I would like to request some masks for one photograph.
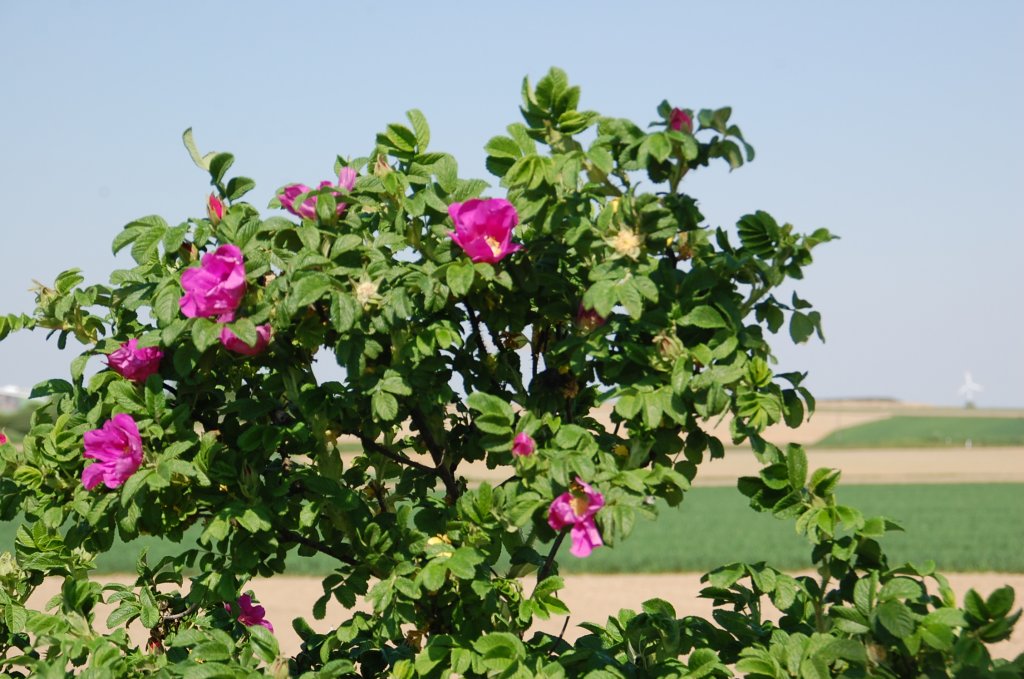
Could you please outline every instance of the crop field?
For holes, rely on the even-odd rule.
[[[816,443],[817,448],[890,448],[915,447],[1019,446],[1024,446],[1024,418],[1004,417],[908,416],[897,415],[890,418],[856,425],[834,431]]]
[[[861,509],[866,516],[883,515],[899,521],[908,531],[888,534],[881,542],[890,554],[890,563],[935,561],[940,569],[951,571],[983,571],[1024,572],[1024,519],[1024,484],[935,484],[927,485],[883,485],[839,486],[839,502]],[[566,572],[617,573],[642,572],[704,571],[731,561],[764,561],[786,571],[811,567],[809,544],[793,530],[794,523],[752,512],[743,496],[732,487],[693,488],[679,509],[664,508],[658,522],[639,521],[624,549],[597,550],[585,561],[567,557],[560,560]]]

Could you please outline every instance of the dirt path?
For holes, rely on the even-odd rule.
[[[623,608],[639,609],[643,601],[656,597],[670,601],[680,616],[696,615],[710,619],[712,609],[710,601],[697,597],[702,587],[699,573],[671,574],[595,575],[568,575],[561,597],[573,612],[564,638],[574,639],[586,632],[576,625],[581,621],[603,622]],[[326,631],[332,628],[330,621],[344,619],[346,612],[335,600],[327,606],[327,618],[323,621],[315,621],[311,615],[312,605],[322,592],[319,578],[280,576],[271,579],[256,579],[249,585],[267,612],[267,618],[272,622],[283,653],[291,655],[299,650],[299,638],[291,627],[291,619],[304,616],[316,630]],[[972,573],[947,574],[959,602],[968,588],[974,588],[984,595],[1008,583],[1019,593],[1024,593],[1024,574]],[[998,657],[1011,658],[1024,651],[1024,624],[1021,624],[1012,638],[993,647],[993,654]],[[59,592],[60,582],[56,579],[49,579],[36,592],[29,605],[42,606],[45,601]],[[534,628],[557,635],[562,629],[565,617],[538,622]],[[99,576],[98,581],[130,584],[134,580],[125,576]],[[140,644],[145,640],[146,634],[137,621],[130,630],[133,638]],[[97,617],[97,627],[102,630],[112,607],[102,606]]]

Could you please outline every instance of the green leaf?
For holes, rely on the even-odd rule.
[[[392,421],[397,417],[398,411],[398,403],[395,397],[388,393],[383,391],[378,391],[373,393],[371,400],[371,407],[376,419],[382,421]]]
[[[425,152],[429,146],[430,138],[430,129],[426,119],[422,112],[417,109],[412,109],[406,112],[406,116],[412,125],[419,154]]]
[[[446,282],[453,294],[459,297],[465,296],[469,291],[472,285],[475,274],[475,269],[471,263],[467,262],[455,262],[448,266],[446,272]]]
[[[1015,598],[1014,588],[1008,586],[1003,586],[992,592],[986,600],[986,608],[989,614],[993,618],[1000,618],[1006,615],[1010,611],[1013,606]]]
[[[208,318],[196,318],[193,323],[191,333],[194,345],[201,352],[218,342],[221,326]]]
[[[28,615],[26,609],[22,606],[15,603],[9,603],[4,605],[4,621],[10,633],[20,633],[24,631],[27,623]]]
[[[419,573],[419,581],[426,590],[430,592],[436,592],[442,587],[445,581],[447,572],[443,560],[438,559],[429,561]]]
[[[339,332],[343,333],[347,332],[353,327],[358,311],[356,302],[350,295],[338,292],[334,292],[331,297],[331,302],[330,317],[332,326]]]
[[[412,394],[412,390],[405,381],[402,376],[389,371],[390,375],[386,374],[384,379],[380,381],[379,388],[383,390],[397,395],[408,396]]]
[[[878,594],[878,600],[882,601],[906,599],[916,600],[923,595],[923,587],[917,582],[909,578],[903,577],[897,577],[885,583]]]
[[[495,136],[490,139],[485,147],[485,151],[491,156],[499,158],[517,159],[523,156],[523,151],[514,140],[503,136]]]
[[[221,183],[226,173],[234,163],[234,156],[229,153],[218,153],[209,160],[209,170],[212,180],[217,184]]]
[[[226,189],[226,197],[232,201],[236,201],[256,187],[256,182],[250,178],[244,177],[234,177],[228,183]]]
[[[741,243],[755,255],[762,258],[770,257],[775,251],[779,230],[778,225],[770,215],[759,210],[756,214],[742,216],[737,225],[738,233]]]
[[[658,132],[649,135],[643,144],[647,151],[652,156],[659,162],[664,162],[670,156],[672,149],[672,143],[668,137],[664,132]]]
[[[250,644],[257,657],[269,664],[276,660],[280,654],[278,641],[272,632],[260,625],[253,625],[248,628],[250,639]]]
[[[878,605],[874,612],[877,620],[883,627],[895,636],[902,639],[909,636],[913,633],[915,625],[913,614],[905,605],[899,602],[889,600]]]
[[[814,332],[814,325],[808,315],[802,312],[794,311],[791,316],[789,330],[791,338],[795,343],[803,343],[807,341]]]
[[[467,400],[468,407],[484,415],[491,416],[502,419],[510,425],[514,420],[514,413],[510,405],[504,399],[481,392],[475,392],[470,394]]]
[[[158,606],[152,590],[148,587],[143,587],[140,591],[141,615],[141,621],[144,627],[149,628],[154,628],[160,619],[160,615]]]
[[[210,170],[210,161],[216,154],[211,152],[204,156],[200,154],[193,138],[192,128],[190,127],[184,131],[182,138],[185,146],[191,158],[197,167],[205,171]]]
[[[334,287],[333,279],[323,273],[315,272],[306,275],[293,283],[289,298],[289,306],[293,313],[319,300]]]
[[[703,305],[695,308],[681,318],[680,323],[684,325],[694,326],[707,329],[724,328],[729,328],[728,324],[719,311],[712,307],[707,305]]]
[[[173,279],[168,279],[163,282],[157,290],[154,296],[152,306],[154,314],[159,323],[164,326],[168,325],[175,320],[180,312],[179,300],[182,296],[180,287],[177,281]]]
[[[417,141],[416,135],[412,131],[400,124],[389,124],[387,127],[383,137],[390,145],[394,149],[400,152],[410,153],[414,151]],[[378,142],[382,138],[378,136]]]
[[[583,304],[586,308],[595,310],[598,315],[606,318],[611,312],[618,300],[617,290],[614,281],[606,280],[602,280],[591,285],[584,294],[583,299]]]
[[[248,317],[243,317],[231,323],[227,326],[240,340],[250,346],[254,346],[257,342],[258,336],[255,324]]]
[[[473,645],[474,650],[482,656],[481,664],[487,669],[499,672],[506,670],[517,660],[525,657],[526,651],[521,641],[515,636],[506,632],[494,632],[478,639]]]
[[[808,463],[806,454],[802,447],[798,446],[792,446],[787,452],[787,468],[790,485],[795,489],[799,489],[803,488],[806,482],[808,469]]]

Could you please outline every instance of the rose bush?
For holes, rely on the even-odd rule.
[[[46,381],[33,391],[53,404],[37,412],[22,445],[0,444],[0,508],[5,519],[23,517],[13,554],[0,555],[0,665],[9,676],[310,677],[630,677],[1019,676],[1024,662],[992,659],[985,644],[1006,638],[1018,616],[1010,589],[957,600],[933,564],[889,564],[881,545],[896,523],[838,503],[836,470],[811,470],[800,446],[776,447],[761,435],[770,424],[799,425],[815,405],[800,373],[775,371],[770,341],[783,330],[796,343],[821,334],[820,316],[796,293],[783,300],[779,287],[801,277],[815,247],[833,238],[824,228],[804,236],[760,210],[743,216],[734,228],[710,228],[683,179],[718,159],[737,169],[754,156],[727,108],[692,112],[662,102],[652,129],[578,108],[579,91],[555,68],[535,85],[523,83],[522,121],[487,142],[487,167],[501,187],[459,177],[456,159],[430,148],[430,126],[417,110],[381,131],[366,156],[337,159],[338,185],[284,187],[271,204],[300,219],[263,214],[243,199],[255,182],[230,176],[231,154],[199,154],[189,130],[185,146],[214,186],[202,217],[171,226],[158,216],[141,217],[114,237],[113,252],[128,249],[134,264],[93,285],[74,269],[38,291],[35,314],[0,316],[0,340],[12,330],[38,328],[85,345],[66,378]],[[622,546],[637,521],[678,509],[701,463],[727,454],[707,424],[729,417],[732,444],[750,446],[764,468],[737,483],[753,508],[790,521],[807,540],[817,574],[794,577],[763,563],[726,565],[705,576],[714,619],[684,617],[659,598],[595,624],[577,641],[529,630],[534,619],[563,614],[559,561]],[[332,598],[347,612],[326,622],[290,621],[304,642],[298,655],[282,657],[267,612],[246,593],[249,580],[282,573],[289,559],[320,553],[334,564],[310,617],[321,621]],[[145,534],[181,544],[177,555],[152,563],[142,554],[134,584],[103,584],[88,577],[98,555]],[[163,352],[157,370],[132,382],[100,362],[126,344]],[[464,472],[471,461],[506,471],[501,484],[471,483]],[[50,602],[26,603],[44,577],[62,578],[61,593]],[[339,379],[317,379],[316,360],[334,360],[343,370]],[[126,632],[132,623],[147,630],[143,645]],[[105,621],[95,615],[100,601],[114,606]]]

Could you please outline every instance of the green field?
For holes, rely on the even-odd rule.
[[[921,447],[1008,446],[1024,446],[1024,418],[1016,417],[894,416],[890,418],[854,426],[833,432],[814,445],[818,448],[876,448]]]
[[[912,485],[858,486],[840,488],[839,501],[859,508],[869,515],[882,514],[901,521],[908,532],[891,534],[883,540],[893,562],[935,560],[942,570],[1024,572],[1024,484],[959,484],[955,485]],[[560,561],[565,572],[648,572],[705,571],[731,561],[766,561],[779,568],[794,569],[810,567],[808,544],[793,531],[793,523],[754,513],[734,487],[694,488],[679,509],[664,508],[658,522],[640,520],[629,540],[620,548],[601,548],[583,561],[570,556],[565,543]],[[127,545],[120,544],[97,560],[101,572],[133,572],[137,555],[142,546],[149,546],[151,558],[176,551],[181,547],[154,539],[142,539]],[[326,557],[305,558],[293,556],[288,568],[291,574],[316,574],[330,571],[333,561]],[[0,524],[0,551],[13,549],[14,524]],[[189,535],[193,542],[198,529]]]
[[[884,515],[902,522],[907,532],[888,534],[882,541],[893,562],[934,560],[941,569],[951,571],[985,571],[1024,572],[1024,484],[953,484],[949,485],[870,485],[839,487],[839,502],[859,508],[867,515]],[[730,561],[765,561],[784,570],[810,567],[809,544],[794,532],[794,523],[753,512],[735,488],[718,487],[691,489],[679,510],[665,509],[657,522],[640,521],[623,549],[597,550],[584,562],[567,555],[560,561],[568,572],[632,572],[705,571]]]

